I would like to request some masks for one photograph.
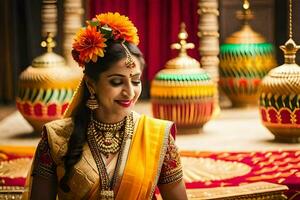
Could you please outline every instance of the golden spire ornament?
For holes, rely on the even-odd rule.
[[[179,134],[192,133],[198,133],[204,124],[211,119],[215,104],[214,101],[217,90],[216,84],[212,80],[208,73],[201,69],[198,61],[188,56],[187,49],[191,49],[194,48],[194,44],[186,42],[188,35],[185,29],[185,24],[182,22],[180,32],[178,35],[179,42],[171,45],[171,49],[175,49],[179,50],[179,56],[166,62],[165,68],[158,72],[151,84],[151,89],[150,91],[153,115],[158,118],[170,120],[175,122],[177,126]]]
[[[260,91],[260,106],[259,108],[263,125],[271,131],[275,136],[276,140],[284,142],[300,142],[300,66],[295,63],[296,53],[300,48],[300,46],[296,44],[292,38],[293,37],[292,28],[292,0],[289,0],[289,38],[285,44],[279,47],[284,53],[284,64],[275,68],[269,72],[267,76],[263,79]]]
[[[243,21],[243,25],[241,29],[230,36],[226,39],[225,44],[221,45],[220,52],[220,59],[219,72],[220,78],[219,83],[220,87],[229,98],[231,101],[233,106],[238,107],[253,105],[257,106],[257,101],[259,94],[258,89],[262,79],[272,68],[276,66],[276,62],[274,54],[274,48],[272,44],[266,42],[263,36],[253,30],[249,24],[249,20],[253,19],[254,15],[250,8],[250,4],[248,0],[243,0],[243,10],[238,12],[237,13],[237,18]]]

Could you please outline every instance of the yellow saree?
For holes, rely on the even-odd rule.
[[[169,135],[171,124],[170,122],[159,120],[153,118],[147,117],[143,115],[140,119],[137,129],[135,133],[123,176],[121,180],[120,187],[117,193],[116,199],[121,199],[125,197],[129,199],[150,199],[152,196],[159,177],[160,171],[166,150],[167,145],[166,144]]]
[[[121,161],[117,176],[117,181],[114,189],[115,199],[151,199],[153,195],[160,173],[167,146],[167,141],[172,123],[168,121],[160,120],[145,116],[141,116],[135,113],[134,115],[135,127],[132,139],[127,142],[127,146],[124,150],[124,152],[120,152]],[[69,183],[71,191],[66,194],[58,188],[58,199],[99,199],[99,183],[100,185],[98,170],[88,145],[83,146],[83,153],[82,158],[74,167]],[[60,120],[47,124],[46,127],[49,145],[51,151],[51,155],[57,166],[57,175],[59,180],[63,176],[64,172],[62,157],[66,151],[67,143],[73,128],[73,123],[70,117],[65,119]]]

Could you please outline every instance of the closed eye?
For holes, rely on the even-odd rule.
[[[133,85],[137,86],[137,85],[141,84],[141,80],[133,80],[131,81]]]
[[[113,86],[118,86],[122,84],[124,82],[120,79],[113,79],[108,82]]]

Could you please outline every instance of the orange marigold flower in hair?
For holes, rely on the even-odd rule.
[[[96,17],[99,21],[101,25],[101,26],[106,25],[108,25],[113,31],[114,38],[115,40],[119,39],[136,44],[137,46],[139,42],[139,38],[137,33],[137,29],[134,25],[129,19],[129,18],[125,16],[118,13],[115,13],[109,12],[104,14],[96,15]]]
[[[105,45],[106,40],[103,35],[99,32],[97,31],[97,27],[88,25],[87,28],[84,28],[80,29],[75,38],[75,40],[73,44],[73,51],[77,51],[72,53],[75,60],[82,66],[86,63],[88,63],[91,59],[93,62],[97,62],[98,55],[99,57],[103,57],[104,55],[106,44]]]

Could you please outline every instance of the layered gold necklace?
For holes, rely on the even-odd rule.
[[[101,153],[107,157],[110,155],[108,154],[113,154],[117,153],[120,149],[121,144],[124,137],[125,123],[125,119],[117,123],[113,124],[108,124],[97,121],[92,117],[88,134],[94,137],[100,152]]]
[[[118,123],[114,124],[106,124],[96,121],[92,116],[88,127],[88,131],[87,136],[88,141],[92,154],[97,166],[101,182],[99,192],[100,199],[107,200],[114,200],[115,196],[113,188],[115,187],[116,181],[116,177],[120,168],[119,164],[116,166],[112,181],[110,181],[104,162],[101,156],[102,153],[107,156],[111,153],[115,153],[119,151],[123,151],[124,147],[125,141],[132,138],[134,125],[132,113],[122,121]],[[121,162],[120,160],[121,156],[119,155],[117,163]],[[117,137],[119,139],[113,139]]]

